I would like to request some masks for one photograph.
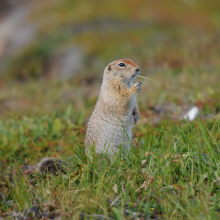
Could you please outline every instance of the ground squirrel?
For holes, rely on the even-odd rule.
[[[140,67],[131,60],[129,59],[118,59],[108,64],[105,69],[104,72],[102,84],[97,102],[95,108],[89,121],[86,134],[85,145],[87,156],[89,153],[90,146],[94,145],[96,153],[106,153],[111,156],[118,152],[118,147],[122,146],[125,151],[129,150],[132,137],[132,124],[136,124],[140,117],[140,113],[137,105],[136,96],[141,89],[141,82],[135,83],[133,86],[132,82],[139,73]],[[62,161],[55,159],[50,159],[49,158],[42,160],[37,166],[37,171],[44,172],[49,171],[49,172],[57,170],[63,172],[60,167]]]
[[[124,146],[124,150],[129,150],[130,142],[132,138],[132,124],[137,123],[140,115],[136,99],[136,95],[141,89],[141,83],[139,82],[132,85],[132,82],[136,77],[140,70],[140,67],[131,60],[129,59],[120,59],[112,62],[107,65],[104,71],[103,79],[97,103],[88,124],[85,142],[85,147],[88,152],[88,147],[94,144],[96,153],[105,153],[112,155],[118,151],[118,145]]]

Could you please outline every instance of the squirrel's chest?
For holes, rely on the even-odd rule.
[[[111,103],[101,105],[99,109],[100,109],[100,114],[101,112],[103,116],[104,115],[108,117],[114,118],[118,118],[120,119],[124,118],[124,116],[128,117],[132,117],[133,110],[135,106],[135,100],[133,100],[129,103],[125,103],[127,104],[121,103],[116,103],[118,102],[113,103],[109,104]]]

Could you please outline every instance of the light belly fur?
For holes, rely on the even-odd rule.
[[[94,111],[90,119],[87,129],[86,141],[85,142],[86,148],[90,147],[89,146],[94,144],[96,153],[106,153],[109,155],[113,155],[118,152],[120,146],[124,151],[128,151],[130,147],[130,143],[132,138],[132,132],[131,117],[127,116],[126,116],[125,120],[122,120],[125,122],[120,122],[118,119],[106,117],[105,113],[96,115],[96,111]],[[94,127],[94,123],[96,124]]]

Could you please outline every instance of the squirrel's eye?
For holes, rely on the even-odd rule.
[[[126,65],[124,63],[120,63],[118,64],[120,67],[124,67]]]

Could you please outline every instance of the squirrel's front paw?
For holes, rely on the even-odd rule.
[[[133,112],[133,116],[134,124],[136,124],[137,123],[140,117],[140,113],[135,111]]]
[[[142,87],[142,83],[140,82],[136,83],[132,86],[135,88],[136,92],[138,92],[142,89],[141,85]]]

